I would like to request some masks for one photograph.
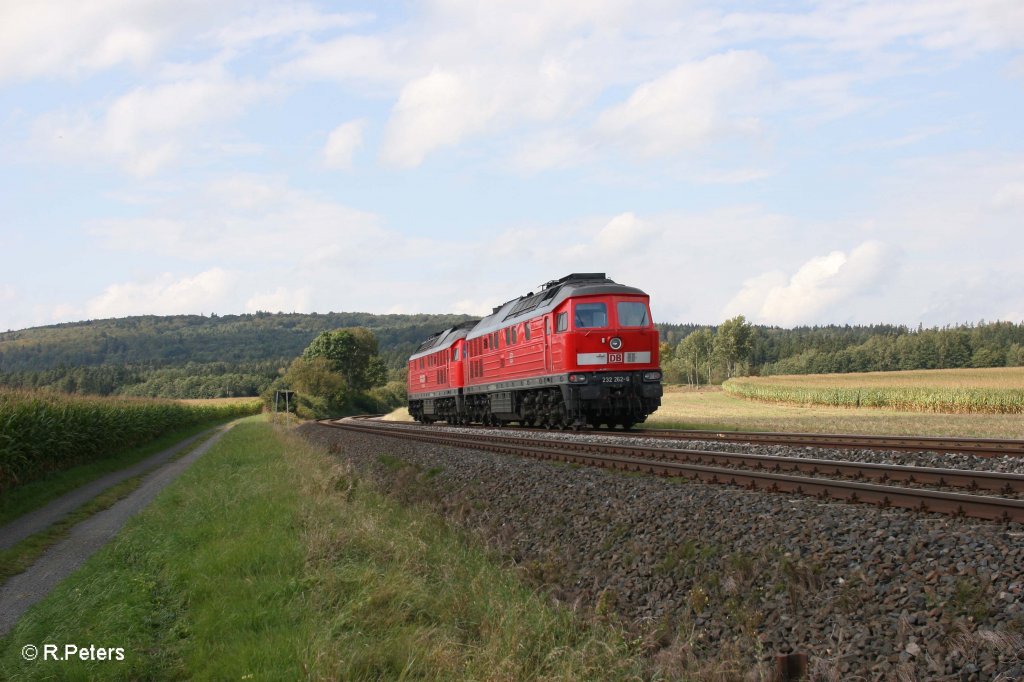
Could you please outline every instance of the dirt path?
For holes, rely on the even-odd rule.
[[[219,428],[215,435],[186,456],[164,465],[147,475],[136,490],[109,508],[94,515],[74,527],[67,538],[46,551],[31,568],[12,578],[0,588],[0,637],[6,635],[29,607],[43,598],[61,581],[72,573],[118,532],[127,519],[148,505],[161,490],[183,472],[189,465],[208,451],[233,424],[229,424]],[[165,460],[197,437],[193,437],[182,443],[147,460],[141,464],[166,454]]]
[[[42,507],[20,517],[0,528],[0,550],[9,548],[28,537],[45,529],[82,505],[90,501],[106,490],[123,481],[141,474],[164,463],[211,431],[205,431],[190,437],[127,468],[109,473],[65,494]]]

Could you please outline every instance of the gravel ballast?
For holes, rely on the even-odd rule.
[[[326,446],[371,475],[397,496],[434,505],[454,521],[479,534],[558,598],[600,618],[617,618],[648,643],[656,657],[681,659],[684,670],[708,661],[739,664],[738,676],[761,669],[779,652],[799,651],[810,655],[812,672],[819,678],[994,680],[1024,679],[1024,525],[983,522],[713,485],[673,481],[542,462],[479,451],[355,433],[309,423],[299,433]],[[859,459],[954,468],[947,454],[883,453],[896,460]],[[757,445],[762,455],[813,451],[810,457],[851,459],[849,451]],[[731,449],[736,445],[705,443],[685,445],[702,449]]]

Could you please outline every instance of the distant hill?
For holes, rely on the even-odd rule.
[[[361,326],[372,330],[380,342],[380,353],[390,367],[397,371],[422,340],[434,332],[473,318],[461,315],[338,313],[276,314],[259,312],[254,314],[216,316],[142,316],[68,323],[0,333],[0,384],[32,388],[44,387],[73,392],[105,394],[115,393],[172,397],[214,397],[255,394],[277,377],[277,370],[293,360],[319,332],[345,327]]]
[[[266,388],[318,333],[345,327],[366,327],[375,333],[393,381],[401,379],[406,358],[431,334],[472,318],[462,315],[381,315],[366,313],[278,314],[262,313],[218,316],[143,316],[70,323],[0,333],[0,385],[105,395],[116,394],[185,398],[256,395]],[[1011,366],[1024,365],[1024,324],[981,322],[937,329],[913,329],[900,325],[832,325],[787,329],[753,326],[745,369],[755,374],[792,374],[934,368]],[[661,360],[669,381],[685,381],[687,374],[676,348],[699,324],[656,324],[669,351]],[[713,354],[700,361],[717,382],[725,377],[711,365],[720,364]]]
[[[143,316],[97,320],[40,327],[0,334],[0,372],[12,372],[49,370],[60,366],[141,365],[156,367],[181,365],[189,362],[202,364],[219,362],[234,364],[295,358],[318,333],[343,327],[361,326],[371,329],[379,340],[382,352],[390,360],[410,353],[421,341],[432,333],[472,318],[462,315],[378,315],[366,313],[276,314],[259,312],[254,314],[211,316],[182,315],[170,316]]]

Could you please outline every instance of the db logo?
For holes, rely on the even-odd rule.
[[[623,363],[624,358],[623,357],[623,353],[609,353],[607,357],[608,357],[608,364],[615,363]]]

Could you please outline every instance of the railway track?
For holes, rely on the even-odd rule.
[[[819,497],[1003,521],[1024,522],[1024,500],[996,495],[978,495],[977,490],[1012,495],[1024,492],[1024,475],[992,472],[811,459],[805,458],[601,443],[579,440],[564,440],[521,435],[522,430],[508,436],[475,433],[461,429],[441,430],[405,424],[388,424],[364,419],[319,422],[329,427],[451,446],[468,447],[496,452],[655,475],[681,477],[713,483],[738,485],[749,488],[809,495]],[[662,431],[630,433],[661,438]],[[963,489],[971,492],[953,492],[933,487]],[[819,445],[812,441],[798,441],[805,445]]]
[[[716,441],[764,444],[803,445],[821,448],[850,449],[869,449],[971,454],[984,457],[1003,456],[1024,456],[1024,440],[1003,439],[854,435],[754,432],[725,432],[705,430],[690,430],[647,429],[628,431],[600,431],[601,434],[630,435],[678,440]]]

